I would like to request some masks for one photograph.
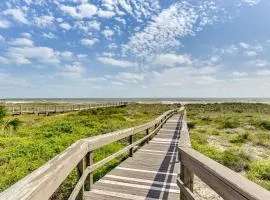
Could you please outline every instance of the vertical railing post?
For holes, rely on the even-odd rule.
[[[193,185],[194,179],[194,175],[186,166],[181,163],[183,163],[181,159],[181,154],[179,150],[180,171],[180,178],[181,180],[188,189],[189,187],[189,190],[193,192]],[[184,194],[183,192],[180,192],[180,200],[186,200],[188,199]]]
[[[146,129],[146,135],[149,135],[149,129]],[[146,141],[148,144],[150,139],[150,138],[148,137]]]
[[[77,168],[77,174],[78,172],[77,180],[79,180],[83,174],[85,169],[85,158],[84,158],[78,163]],[[78,194],[77,198],[79,199],[83,199],[84,188],[84,184],[83,184]]]
[[[89,189],[91,192],[93,185],[93,172],[90,172],[89,177]],[[93,152],[89,152],[88,159],[89,157],[89,166],[93,165]]]
[[[129,138],[129,144],[132,144],[133,142],[133,135],[130,135]],[[133,148],[130,148],[129,153],[129,157],[133,157]]]

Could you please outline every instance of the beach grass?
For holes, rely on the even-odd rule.
[[[187,105],[187,110],[190,132],[191,140],[193,148],[222,164],[245,176],[270,191],[270,109],[270,105],[265,104],[233,103],[217,103],[215,104],[191,104]]]

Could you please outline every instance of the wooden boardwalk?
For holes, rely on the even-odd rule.
[[[152,140],[137,151],[129,158],[123,162],[104,177],[93,185],[93,189],[89,192],[87,190],[84,194],[84,200],[101,200],[132,199],[136,200],[173,199],[180,199],[180,193],[176,183],[177,174],[179,174],[178,145],[180,130],[180,115],[175,115],[167,121]]]

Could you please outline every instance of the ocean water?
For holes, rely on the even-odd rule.
[[[185,104],[190,103],[214,103],[233,102],[254,103],[265,103],[270,104],[270,98],[14,98],[10,99],[0,99],[0,103],[45,103],[49,102],[58,103],[88,103],[109,102],[120,102],[118,101],[126,102],[147,103],[164,103],[168,104],[173,103],[181,103]]]

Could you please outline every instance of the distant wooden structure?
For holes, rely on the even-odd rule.
[[[77,111],[92,109],[99,108],[112,107],[116,107],[126,105],[129,103],[125,102],[109,102],[107,103],[103,103],[83,104],[57,104],[53,105],[47,104],[34,105],[22,104],[16,105],[18,104],[12,105],[7,105],[5,106],[10,114],[13,115],[29,114],[46,115],[60,113],[72,112]]]
[[[197,198],[193,191],[193,178],[195,174],[226,200],[266,200],[270,199],[270,192],[266,190],[242,176],[210,159],[191,148],[186,118],[186,112],[184,108],[181,108],[176,115],[177,110],[172,110],[168,111],[156,119],[143,125],[90,138],[79,140],[63,152],[0,194],[0,200],[23,200],[36,199],[41,200],[49,199],[74,168],[77,167],[79,174],[78,181],[71,194],[69,200],[80,198],[87,200],[93,199],[102,200],[108,199],[112,200],[121,199],[147,200],[166,199],[173,199],[192,200]],[[130,144],[121,150],[98,162],[93,163],[93,151],[106,145],[122,139],[128,137]],[[93,181],[93,171],[124,153],[129,153],[129,158],[127,159],[105,176],[94,184]],[[145,136],[138,140],[134,141],[135,134],[145,132]]]

